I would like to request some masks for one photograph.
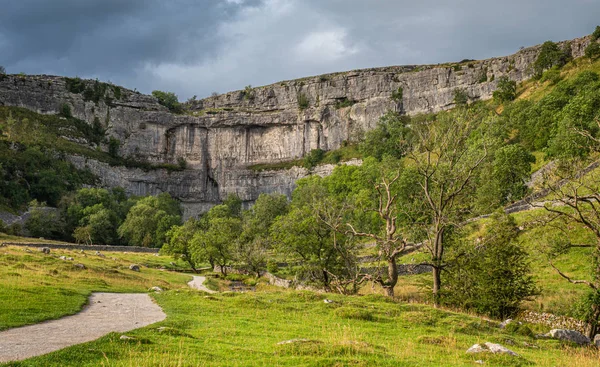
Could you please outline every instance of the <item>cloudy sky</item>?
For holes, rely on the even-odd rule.
[[[155,89],[174,91],[182,101],[193,95],[204,97],[213,93],[241,89],[246,85],[260,86],[282,80],[343,70],[390,65],[436,63],[466,59],[478,59],[511,54],[523,46],[529,46],[548,40],[565,40],[589,34],[600,21],[600,0],[594,0],[250,0],[4,0],[0,6],[0,63],[9,73],[48,74],[97,78],[148,93]]]

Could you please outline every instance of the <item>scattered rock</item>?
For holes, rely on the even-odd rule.
[[[506,354],[514,356],[518,356],[518,354],[499,344],[487,342],[482,345],[480,344],[476,344],[469,348],[466,353],[472,354],[485,352],[489,352],[495,354]]]
[[[42,247],[40,251],[45,254],[50,254],[51,251],[50,248],[46,247]]]
[[[525,341],[524,343],[523,341],[523,345],[526,347],[535,349],[539,349],[539,346],[538,346],[534,344],[529,343]]]
[[[121,335],[119,339],[122,340],[134,340],[135,338],[127,336],[128,335]]]
[[[138,272],[140,271],[140,269],[139,265],[135,264],[131,264],[129,267],[130,270]]]
[[[586,336],[577,331],[573,330],[561,329],[554,329],[545,335],[554,339],[566,341],[573,342],[580,345],[590,344],[590,339]]]
[[[484,361],[482,360],[476,360],[474,363],[483,365],[484,363]]]
[[[96,251],[95,254],[97,256],[105,258],[104,257],[106,256],[98,251]]]
[[[157,286],[153,286],[155,287],[151,287],[149,291],[151,291],[159,293],[163,291],[163,289]]]
[[[307,339],[292,339],[283,341],[277,343],[277,345],[293,344],[300,343],[320,343],[319,341]]]
[[[27,249],[26,247],[25,252],[29,253],[33,253],[32,252],[28,247]]]
[[[512,319],[508,319],[499,324],[499,328],[504,329],[510,324],[514,322],[514,320]],[[519,322],[517,323],[520,325],[523,323]]]
[[[80,264],[80,263],[78,264],[74,264],[74,268],[75,267],[81,270],[85,270],[86,268],[84,264]]]
[[[335,301],[327,299],[326,300],[325,298],[324,303],[328,304],[335,303]]]
[[[61,256],[58,258],[64,261],[68,260],[67,259],[67,257],[65,256]]]

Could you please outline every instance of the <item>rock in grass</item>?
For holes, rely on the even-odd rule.
[[[473,354],[485,352],[489,352],[495,354],[506,354],[514,356],[518,356],[518,354],[499,344],[487,342],[482,345],[480,344],[476,344],[469,348],[465,353]]]
[[[50,254],[51,251],[50,248],[46,247],[42,247],[40,251],[45,254]]]
[[[119,339],[122,340],[134,340],[135,338],[127,336],[128,335],[121,335]]]
[[[590,344],[590,339],[586,336],[577,331],[573,330],[561,329],[554,329],[545,335],[554,339],[572,342],[581,345]]]
[[[154,292],[155,292],[159,293],[163,291],[163,289],[157,286],[153,286],[155,287],[151,287],[149,291]]]
[[[336,302],[334,301],[329,299],[325,299],[324,302],[324,303],[329,304]]]
[[[140,269],[139,265],[135,264],[131,264],[129,267],[130,270],[138,272],[140,271]]]
[[[514,322],[514,320],[512,319],[508,319],[499,324],[499,328],[504,329],[510,324]],[[520,325],[523,323],[519,322],[517,323]]]
[[[319,341],[307,339],[292,339],[283,341],[277,343],[277,345],[293,344],[304,343],[320,343]]]
[[[75,267],[81,270],[85,270],[86,268],[84,264],[80,264],[80,263],[78,264],[74,264],[74,268]]]
[[[65,256],[60,256],[59,259],[65,261],[67,260],[67,257]]]

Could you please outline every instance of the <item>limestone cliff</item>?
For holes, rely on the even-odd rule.
[[[531,66],[539,52],[539,45],[521,50],[514,55],[479,61],[467,61],[440,65],[400,66],[351,71],[282,82],[267,86],[232,92],[188,103],[185,114],[172,114],[153,97],[122,88],[111,86],[102,90],[102,97],[94,99],[70,87],[66,78],[51,76],[29,76],[11,75],[0,78],[0,105],[24,107],[43,114],[56,114],[64,103],[69,105],[74,116],[89,122],[100,121],[111,136],[121,141],[121,155],[157,163],[174,163],[183,158],[187,163],[187,170],[177,172],[110,167],[106,164],[81,157],[71,157],[72,162],[81,167],[87,166],[99,175],[105,186],[123,186],[130,194],[143,195],[167,191],[182,201],[188,216],[203,211],[223,199],[228,193],[237,193],[245,202],[251,202],[262,192],[278,192],[290,194],[296,180],[308,174],[307,170],[298,168],[282,171],[255,172],[246,168],[251,165],[296,159],[317,148],[328,150],[339,148],[342,143],[375,126],[380,116],[390,109],[407,114],[434,112],[453,108],[453,94],[456,89],[464,90],[472,101],[491,98],[499,77],[506,76],[517,81],[527,80],[532,74]],[[590,39],[586,37],[570,41],[573,57],[581,57]],[[391,98],[399,90],[403,92],[401,98]],[[86,87],[94,86],[95,81],[84,81]]]

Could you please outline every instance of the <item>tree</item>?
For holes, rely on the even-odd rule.
[[[197,274],[197,265],[196,258],[193,253],[192,241],[194,236],[201,228],[201,223],[192,217],[181,226],[173,226],[167,233],[167,241],[161,249],[160,253],[173,256],[182,260],[189,264],[192,270]]]
[[[63,223],[58,212],[52,208],[48,208],[44,202],[41,203],[36,200],[34,200],[29,203],[29,215],[25,223],[25,228],[28,232],[30,236],[52,239],[60,238],[61,232],[62,234]]]
[[[446,273],[446,280],[443,287],[444,303],[460,307],[465,310],[471,310],[499,319],[504,319],[515,315],[519,309],[521,302],[536,293],[535,283],[531,275],[531,270],[527,254],[516,240],[518,233],[518,227],[512,217],[501,212],[493,214],[489,221],[485,225],[484,233],[475,243],[459,238],[456,242],[461,242],[454,251],[458,253],[454,261],[449,263]]]
[[[467,106],[469,98],[469,97],[466,91],[458,88],[453,91],[453,100],[454,104],[458,107],[462,107]],[[486,77],[486,82],[487,80],[487,75]]]
[[[600,55],[600,44],[597,42],[593,42],[588,46],[586,47],[585,52],[585,56],[590,59],[593,60],[597,59]]]
[[[424,222],[428,238],[424,245],[430,256],[429,264],[433,270],[433,298],[435,305],[440,305],[441,273],[446,266],[444,254],[446,249],[445,234],[460,223],[469,213],[469,200],[475,190],[473,182],[487,156],[487,150],[482,140],[472,137],[476,127],[473,116],[468,116],[468,111],[460,110],[453,113],[440,114],[436,123],[423,123],[415,126],[416,141],[414,150],[408,156],[415,164],[418,182],[425,203],[423,215],[428,219]]]
[[[157,196],[150,196],[139,200],[129,211],[123,223],[118,229],[119,236],[125,240],[131,245],[149,247],[160,247],[165,243],[168,230],[173,226],[181,224],[181,210],[178,202],[167,193],[164,193]]]
[[[600,26],[596,26],[595,30],[594,31],[591,36],[591,41],[594,42],[600,39]]]
[[[533,65],[534,72],[536,77],[542,77],[542,72],[555,66],[562,67],[571,59],[571,45],[566,42],[562,49],[555,43],[551,41],[547,41],[542,44],[539,55]]]
[[[405,155],[409,145],[411,137],[409,125],[411,119],[407,116],[402,116],[395,112],[390,111],[384,115],[379,119],[378,124],[374,129],[367,132],[364,139],[359,145],[359,149],[362,154],[366,156],[374,157],[379,160],[386,156],[394,157],[400,159]]]
[[[6,70],[4,66],[0,65],[0,75],[6,75]]]
[[[158,101],[158,103],[168,108],[171,112],[176,113],[180,113],[184,110],[179,102],[177,95],[172,92],[165,92],[157,90],[153,90],[152,94]]]
[[[513,101],[516,97],[516,87],[517,89],[516,81],[510,79],[506,76],[504,76],[498,79],[497,90],[493,92],[493,97],[501,102],[506,102]]]
[[[576,224],[582,227],[596,238],[595,243],[587,244],[573,244],[563,237],[553,242],[547,253],[550,266],[563,278],[570,283],[587,287],[590,292],[584,303],[586,307],[584,314],[587,325],[587,336],[593,339],[597,332],[600,315],[600,179],[598,171],[593,171],[587,174],[582,174],[584,167],[582,160],[569,160],[560,165],[553,175],[547,174],[543,186],[555,200],[551,203],[545,203],[544,208],[550,214],[545,223],[560,228],[568,228],[569,225]],[[593,267],[590,279],[574,279],[554,264],[554,259],[559,255],[569,253],[573,248],[590,248]]]

